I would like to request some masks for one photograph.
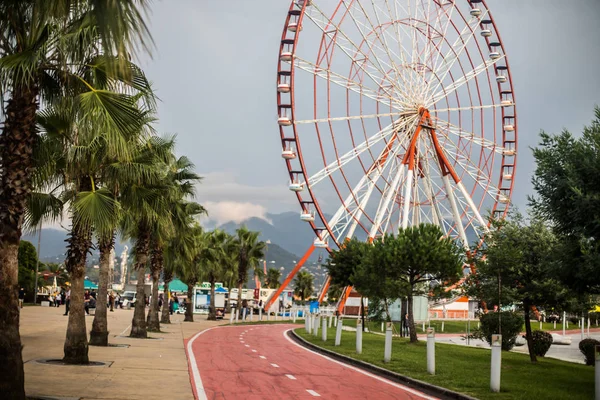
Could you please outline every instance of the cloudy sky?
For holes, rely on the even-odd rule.
[[[199,189],[199,200],[207,206],[212,218],[222,223],[231,220],[239,221],[246,217],[299,209],[296,200],[287,188],[288,175],[282,161],[276,110],[275,83],[279,40],[289,4],[288,0],[165,0],[154,2],[150,26],[157,46],[152,59],[144,58],[141,64],[154,84],[161,101],[159,108],[159,131],[178,134],[178,150],[191,158],[205,179]],[[528,147],[536,145],[539,131],[558,132],[564,128],[576,133],[592,120],[594,106],[600,103],[600,48],[598,42],[600,35],[600,0],[488,0],[487,4],[497,23],[511,66],[519,117],[519,164],[513,201],[521,209],[526,208],[526,196],[532,193],[530,181],[534,163]]]

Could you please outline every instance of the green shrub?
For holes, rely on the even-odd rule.
[[[491,312],[480,316],[482,337],[491,345],[492,335],[501,332],[502,334],[502,350],[509,351],[514,347],[517,335],[519,334],[523,325],[524,321],[523,317],[519,314],[507,311],[501,312]],[[499,321],[501,318],[501,328],[500,330]]]
[[[595,346],[600,345],[600,341],[595,339],[587,338],[582,340],[579,344],[579,348],[581,352],[584,356],[586,365],[595,365]]]
[[[544,357],[547,352],[551,346],[553,342],[553,338],[551,334],[544,331],[536,330],[532,332],[532,342],[533,351],[536,356]]]

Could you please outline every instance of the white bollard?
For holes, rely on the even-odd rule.
[[[445,321],[443,319],[441,327],[441,332],[444,332],[445,325]]]
[[[427,331],[427,370],[430,375],[435,375],[435,328],[428,328]]]
[[[590,333],[590,319],[588,316],[587,331],[587,336],[589,339]]]
[[[566,329],[566,322],[567,324],[566,317],[566,312],[563,312],[563,336],[565,336],[566,332],[565,333]]]
[[[306,333],[310,333],[309,323],[309,319],[307,318],[305,318],[305,331]]]
[[[247,310],[248,309],[244,308],[242,310],[242,321],[245,322],[246,318]]]
[[[338,317],[337,319],[334,315],[334,326],[336,326],[337,328],[338,324]]]
[[[317,315],[314,315],[313,318],[313,334],[314,336],[318,336],[319,324],[320,321]]]
[[[270,321],[270,313],[271,312],[267,311],[267,321]]]
[[[294,325],[296,323],[297,315],[297,311],[296,309],[293,313],[293,321]]]
[[[339,318],[339,323],[336,322],[336,329],[335,346],[339,346],[341,342],[342,326],[343,326],[341,316]]]
[[[501,371],[501,367],[502,335],[496,334],[498,335],[492,335],[491,363],[490,388],[492,392],[500,392]]]
[[[357,320],[356,333],[356,353],[361,355],[362,351],[362,322],[360,318]]]
[[[423,332],[425,332],[425,321],[423,321],[422,326]]]
[[[306,333],[312,333],[312,317],[309,313],[306,317],[308,329],[308,332]]]
[[[234,318],[235,310],[233,307],[230,311],[230,324],[234,324],[233,323]]]
[[[321,335],[322,341],[326,342],[327,340],[327,334],[328,322],[326,317],[324,316],[322,319],[322,330]]]
[[[543,330],[543,324],[541,320],[539,321],[540,325],[540,330]]]
[[[556,320],[554,320],[553,329],[556,330]]]
[[[328,327],[331,328],[333,323],[334,316],[332,314],[331,316],[330,314],[329,319]]]
[[[381,324],[381,332],[384,332],[384,328],[385,324],[383,321]]]
[[[580,325],[581,327],[581,337],[582,341],[584,339],[585,329],[585,322],[584,317],[581,317]]]
[[[235,310],[235,322],[238,323],[239,321],[239,314],[237,310],[237,307]]]
[[[596,400],[600,400],[600,346],[595,346],[595,398]]]
[[[392,350],[392,323],[388,321],[386,328],[385,335],[384,356],[384,362],[388,364],[391,360]]]
[[[253,320],[253,308],[250,308],[250,312],[249,319],[252,323]]]
[[[262,309],[263,308],[259,307],[259,321],[262,321]]]

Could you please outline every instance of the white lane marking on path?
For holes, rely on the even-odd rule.
[[[314,354],[335,363],[347,368],[355,371],[380,381],[413,394],[427,400],[436,400],[436,397],[431,397],[417,391],[391,381],[368,372],[362,370],[356,367],[349,365],[317,352],[309,349],[297,343],[287,335],[293,329],[289,329],[283,332],[284,338],[294,345],[306,351]]]
[[[215,327],[209,328],[203,331],[199,332],[190,339],[187,345],[187,349],[189,360],[190,365],[192,370],[193,384],[196,390],[197,400],[207,400],[207,396],[205,391],[203,385],[198,368],[194,353],[193,354],[192,347],[193,343],[200,335],[213,329],[215,329]]]
[[[245,347],[251,347],[247,344],[245,344]]]
[[[271,367],[272,366],[276,368],[280,368],[279,367],[277,364],[271,363]]]
[[[240,341],[240,343],[246,343],[244,341]]]
[[[317,392],[313,390],[307,389],[306,391],[310,394],[315,397],[322,397]]]
[[[262,356],[258,356],[262,359],[266,359],[266,357],[261,355]]]
[[[131,324],[129,325],[121,332],[119,336],[123,336],[124,333],[131,328],[132,325]]]
[[[253,349],[252,348],[252,352],[257,352],[257,350]]]
[[[286,377],[287,377],[292,380],[296,380],[296,379],[293,375],[287,374],[286,373]]]

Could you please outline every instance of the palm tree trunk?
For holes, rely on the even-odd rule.
[[[185,315],[184,322],[193,322],[193,305],[192,301],[194,285],[188,283],[187,297],[186,310]]]
[[[110,261],[111,252],[114,245],[114,234],[110,238],[99,241],[100,259],[99,278],[98,297],[97,295],[96,309],[91,331],[89,344],[97,346],[108,346],[107,311],[107,299],[109,279]]]
[[[170,324],[170,312],[169,305],[170,299],[169,294],[170,294],[169,290],[169,286],[172,279],[172,275],[170,271],[166,270],[164,272],[164,296],[162,312],[161,320],[160,322],[164,324]]]
[[[152,290],[152,295],[150,307],[148,314],[148,324],[147,328],[149,331],[158,332],[160,331],[160,325],[158,313],[158,289],[160,273],[163,266],[163,250],[159,243],[154,242],[152,253],[151,265],[152,283],[153,283]]]
[[[236,307],[236,311],[239,315],[239,316],[240,321],[243,317],[242,310],[242,297],[243,281],[239,280],[238,283],[238,291]]]
[[[147,330],[145,316],[145,274],[149,251],[150,239],[149,230],[144,226],[140,226],[139,232],[140,233],[136,241],[135,258],[135,267],[137,280],[136,293],[136,301],[130,337],[139,338],[147,338]]]
[[[19,328],[18,283],[18,249],[20,241],[22,218],[30,188],[30,172],[32,168],[32,154],[36,136],[37,87],[15,87],[7,104],[3,129],[0,139],[0,278],[0,338],[0,391],[5,398],[25,399],[24,382],[24,375]]]
[[[409,326],[410,342],[415,344],[418,340],[417,333],[415,327],[413,311],[413,297],[412,292],[408,294],[407,298],[407,302],[409,322]]]
[[[208,316],[207,320],[216,320],[215,297],[215,280],[214,276],[211,275],[210,280],[211,287],[210,292],[210,307]]]
[[[65,264],[66,269],[70,273],[71,285],[70,307],[66,338],[64,346],[64,355],[63,362],[71,364],[89,364],[88,351],[88,344],[84,308],[84,279],[87,254],[92,245],[91,238],[92,234],[91,229],[74,222],[68,238],[68,249]],[[89,177],[84,176],[79,179],[78,192],[91,190],[91,182]],[[74,213],[72,221],[77,221],[77,217]]]

